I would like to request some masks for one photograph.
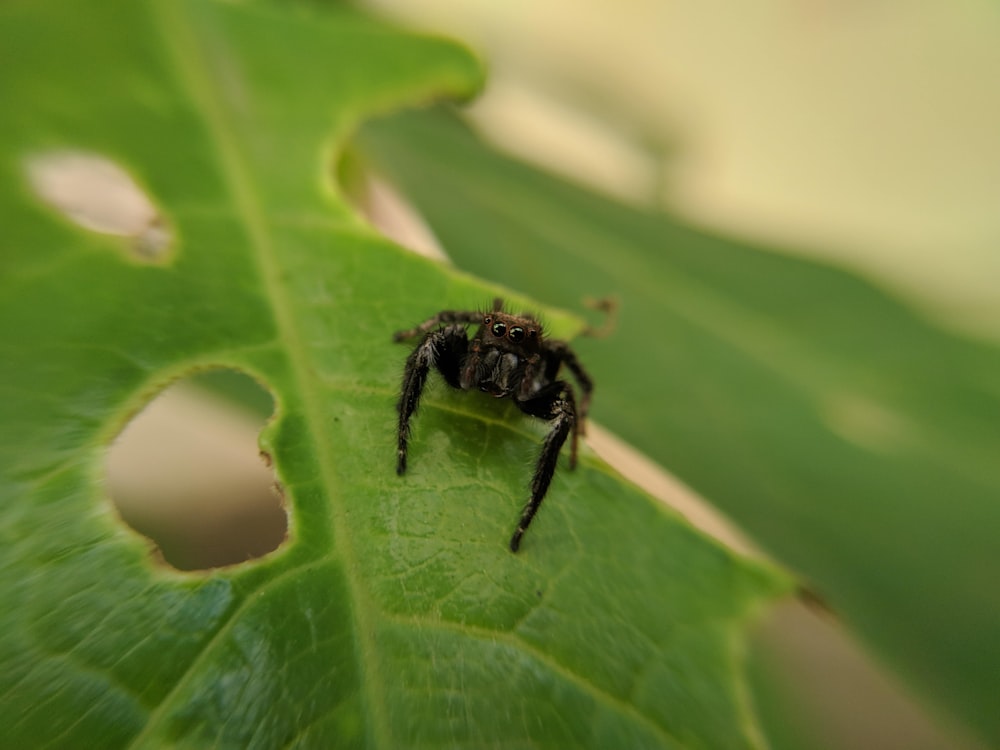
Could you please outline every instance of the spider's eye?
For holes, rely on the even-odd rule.
[[[490,316],[486,316],[484,319],[484,325],[488,325],[492,322],[492,318]]]
[[[524,337],[524,329],[520,327],[512,327],[509,332],[509,338],[511,341],[516,343],[522,341]]]
[[[499,321],[494,323],[492,327],[492,332],[494,336],[499,338],[503,337],[506,333],[507,329],[505,323]]]
[[[536,339],[537,335],[537,331],[531,328],[528,332],[528,337],[533,340]]]

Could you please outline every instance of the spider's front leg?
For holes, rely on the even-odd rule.
[[[393,336],[394,342],[400,342],[424,334],[445,324],[468,324],[481,322],[482,313],[474,311],[450,310],[440,312],[414,328],[396,332]]]
[[[435,365],[450,386],[460,388],[459,377],[462,361],[468,348],[468,338],[464,325],[457,324],[426,333],[421,343],[410,353],[405,366],[402,387],[397,409],[399,414],[398,431],[397,474],[402,475],[406,469],[408,441],[410,434],[410,419],[417,410],[430,368]]]
[[[522,512],[518,525],[510,541],[510,548],[514,553],[518,550],[523,536],[538,510],[546,494],[557,465],[560,450],[571,432],[576,433],[577,413],[572,389],[566,382],[556,381],[544,387],[529,400],[515,401],[519,408],[526,413],[552,422],[552,428],[544,442],[531,483],[531,497]]]
[[[579,423],[578,427],[580,434],[585,434],[585,425],[593,390],[593,381],[579,361],[575,353],[565,341],[552,341],[548,343],[548,348],[551,355],[546,375],[550,379],[555,377],[561,364],[565,365],[573,374],[582,391],[582,396],[578,410]]]

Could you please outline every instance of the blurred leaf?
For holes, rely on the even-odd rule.
[[[634,210],[551,177],[488,149],[455,120],[441,114],[406,114],[365,127],[359,148],[407,193],[458,265],[565,307],[579,306],[583,297],[617,296],[622,304],[618,331],[606,340],[579,342],[578,350],[591,366],[597,384],[593,415],[709,498],[812,584],[901,673],[1000,745],[1000,586],[1000,461],[1000,351],[944,332],[868,283],[839,270],[695,229],[666,215]]]
[[[262,747],[297,746],[748,747],[757,737],[739,669],[741,628],[751,610],[789,585],[774,570],[736,558],[585,455],[577,472],[561,471],[519,556],[505,548],[524,494],[541,427],[489,400],[432,387],[419,417],[408,476],[394,476],[394,399],[407,349],[391,344],[391,334],[446,306],[479,305],[501,291],[410,255],[379,238],[355,218],[326,177],[340,139],[365,114],[429,97],[470,94],[480,79],[476,61],[456,45],[394,33],[348,14],[200,0],[102,3],[8,2],[0,6],[0,199],[5,223],[0,248],[0,362],[0,589],[0,724],[10,747]],[[290,541],[257,563],[195,575],[156,568],[145,543],[118,521],[104,492],[102,466],[108,444],[135,410],[176,377],[214,366],[250,372],[274,394],[277,415],[262,437],[290,505]],[[70,157],[92,169],[96,158],[110,159],[149,196],[151,216],[119,234],[82,227],[36,173]],[[549,309],[554,329],[571,333],[573,320]],[[104,184],[86,184],[83,198],[106,197]]]

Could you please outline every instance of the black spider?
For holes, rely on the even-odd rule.
[[[542,502],[554,474],[560,449],[571,433],[570,467],[575,469],[578,434],[582,433],[593,387],[593,383],[566,342],[545,339],[541,325],[534,317],[514,315],[503,311],[503,301],[497,298],[491,311],[441,311],[417,327],[394,333],[397,342],[423,334],[422,340],[407,359],[399,402],[397,475],[405,473],[411,416],[416,412],[430,367],[436,367],[449,385],[462,390],[478,389],[497,398],[510,398],[526,414],[551,421],[554,425],[544,442],[531,484],[531,495],[522,512],[519,523],[510,541],[510,549],[516,553],[523,536]],[[555,379],[563,363],[573,373],[584,395],[578,407],[572,387],[567,382]],[[466,326],[478,323],[476,334],[469,340]]]

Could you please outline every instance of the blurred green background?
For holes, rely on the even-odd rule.
[[[491,71],[488,89],[471,107],[470,117],[501,147],[637,205],[665,207],[707,227],[800,249],[861,271],[915,301],[937,319],[996,338],[1000,336],[999,254],[1000,137],[1000,8],[993,2],[920,3],[909,1],[766,0],[752,4],[659,0],[547,0],[530,4],[442,0],[372,0],[363,4],[420,29],[451,34],[485,55]]]

